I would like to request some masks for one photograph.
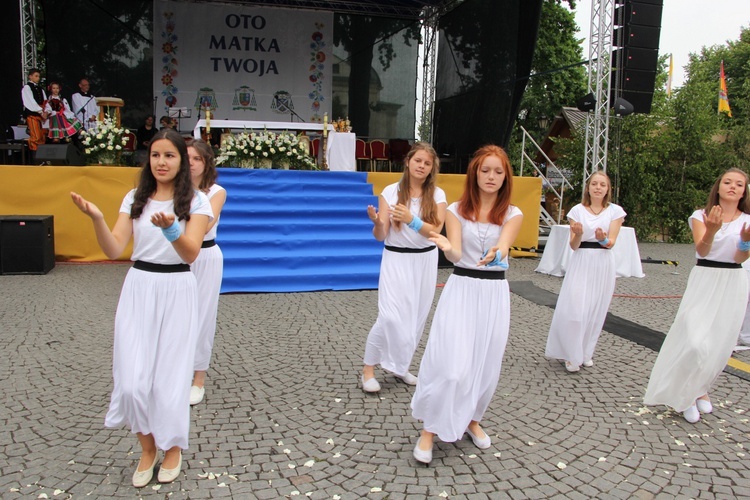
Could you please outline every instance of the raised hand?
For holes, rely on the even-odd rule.
[[[574,234],[579,236],[583,234],[583,227],[582,223],[574,221],[570,221],[570,231]]]
[[[602,241],[606,239],[607,237],[607,233],[600,228],[595,229],[595,237],[597,241]]]
[[[170,227],[173,223],[175,219],[175,214],[167,214],[163,212],[158,212],[151,216],[151,221],[154,225],[163,229]]]
[[[485,252],[480,260],[477,264],[478,267],[482,267],[485,266],[495,260],[496,254],[496,250],[493,248],[491,248]]]
[[[740,232],[740,236],[741,240],[745,242],[750,241],[750,227],[747,223],[743,223],[743,224],[742,228]]]
[[[444,252],[448,252],[452,250],[452,246],[450,242],[446,237],[441,234],[434,231],[430,231],[428,239],[436,244],[438,248]]]
[[[377,211],[375,207],[371,205],[370,204],[367,208],[367,210],[368,216],[373,223],[377,223],[378,219],[378,215]]]
[[[404,204],[398,204],[391,208],[391,216],[392,220],[405,223],[407,224],[411,222],[413,218],[413,216],[410,211]]]
[[[95,204],[86,200],[80,195],[74,192],[70,192],[72,200],[77,207],[85,214],[93,219],[104,218],[102,213]]]
[[[718,230],[722,228],[723,210],[719,205],[714,205],[716,206],[712,207],[708,214],[703,214],[703,221],[706,227],[706,231],[712,238]]]

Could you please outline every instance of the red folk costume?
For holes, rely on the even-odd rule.
[[[49,132],[48,137],[55,140],[63,139],[67,139],[78,133],[83,127],[81,123],[76,119],[69,106],[67,100],[57,95],[51,95],[47,101],[45,101],[44,109],[49,114],[48,123]]]

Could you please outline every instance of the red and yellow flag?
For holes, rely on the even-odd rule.
[[[722,59],[720,67],[720,85],[718,107],[718,113],[725,112],[729,117],[733,117],[732,116],[731,110],[728,102],[726,82],[723,63]]]
[[[673,70],[673,56],[674,55],[670,54],[670,59],[669,66],[667,83],[666,88],[666,93],[668,97],[671,96],[672,92]]]

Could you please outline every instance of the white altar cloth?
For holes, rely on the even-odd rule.
[[[330,170],[347,171],[356,171],[356,137],[354,133],[335,133],[332,124],[328,124],[328,140],[326,154],[326,159]],[[212,129],[252,130],[257,131],[267,130],[280,131],[302,131],[323,133],[323,124],[317,123],[295,122],[276,122],[211,119],[210,124]],[[197,122],[192,135],[198,140],[201,136],[201,128],[205,128],[206,122],[204,118]]]
[[[541,260],[535,271],[556,276],[564,276],[568,262],[573,252],[569,245],[570,229],[569,225],[555,225],[551,229]],[[615,256],[617,277],[644,277],[634,228],[622,226],[620,230],[616,243],[612,250]]]

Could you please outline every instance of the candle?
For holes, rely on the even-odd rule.
[[[323,124],[323,136],[326,137],[328,132],[327,130],[328,122],[328,118],[327,113],[324,113]]]
[[[211,113],[210,109],[206,109],[205,115],[206,131],[208,133],[210,133],[211,129],[210,128],[210,119]]]

